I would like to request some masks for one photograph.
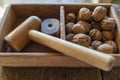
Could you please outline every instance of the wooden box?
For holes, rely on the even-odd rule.
[[[40,4],[15,4],[8,6],[5,13],[0,26],[0,66],[19,67],[89,67],[91,66],[85,63],[64,55],[45,46],[37,44],[37,43],[31,41],[21,52],[16,52],[12,51],[8,46],[7,47],[4,41],[4,37],[14,29],[18,25],[24,20],[28,17],[34,15],[39,17],[43,20],[46,18],[58,18],[56,19],[60,20],[60,37],[61,39],[65,39],[66,34],[65,31],[65,14],[69,12],[73,12],[77,14],[80,8],[82,7],[86,7],[90,9],[91,10],[93,10],[96,6],[101,5],[106,7],[109,13],[109,15],[115,19],[117,28],[116,29],[116,39],[115,39],[118,45],[120,52],[120,42],[119,44],[120,36],[119,37],[120,29],[120,25],[119,20],[115,11],[111,4],[61,4]],[[118,53],[112,54],[117,60],[116,61],[115,66],[120,66],[120,60],[119,62],[120,56],[119,51]]]

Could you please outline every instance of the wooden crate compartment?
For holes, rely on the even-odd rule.
[[[119,20],[115,11],[111,4],[75,4],[66,4],[62,5],[58,4],[49,4],[51,5],[45,4],[14,4],[10,6],[9,6],[6,11],[1,23],[0,28],[0,66],[18,67],[90,67],[90,65],[67,56],[65,56],[62,54],[45,46],[38,44],[32,41],[20,52],[15,52],[12,50],[7,46],[6,45],[4,41],[4,37],[10,32],[18,25],[24,20],[28,17],[34,15],[39,17],[43,20],[46,18],[58,18],[56,19],[60,20],[60,38],[65,40],[65,14],[69,12],[75,12],[77,15],[79,8],[83,7],[87,7],[91,9],[92,10],[98,5],[102,5],[106,7],[109,11],[111,16],[114,17],[115,20],[117,24],[116,41],[118,43],[119,49],[120,51],[119,40],[119,29],[120,25],[119,24]],[[120,58],[120,54],[111,54],[116,57],[117,61],[116,62],[115,66],[120,66],[120,62],[118,60]]]
[[[13,16],[11,21],[14,21],[9,23],[11,23],[11,26],[8,26],[6,22],[6,26],[7,26],[6,30],[3,30],[7,33],[11,32],[14,28],[15,28],[21,23],[28,17],[32,15],[35,15],[41,18],[42,20],[42,21],[47,18],[58,18],[56,19],[60,20],[60,10],[59,6],[56,5],[53,9],[53,6],[41,5],[42,6],[34,5],[29,6],[31,5],[22,6],[24,5],[18,6],[20,5],[12,5],[8,7],[8,12],[12,11],[11,12],[8,16]],[[38,45],[38,44],[32,41],[21,51],[24,52],[57,52],[49,48],[42,45]],[[14,51],[9,49],[11,48],[8,48],[8,50],[6,45],[4,50],[9,52],[13,52]],[[51,8],[54,10],[52,11],[47,8]],[[44,10],[44,9],[48,9],[49,10]],[[49,13],[50,14],[45,14],[45,13]],[[9,31],[7,30],[10,29]],[[23,11],[24,10],[26,11]]]
[[[115,42],[117,43],[118,47],[118,51],[119,52],[115,53],[109,55],[114,55],[112,56],[116,57],[116,61],[115,66],[119,66],[119,57],[120,53],[119,55],[120,51],[120,42],[119,44],[120,37],[119,36],[120,32],[119,28],[120,28],[119,24],[119,20],[117,16],[118,16],[116,13],[115,9],[113,8],[112,4],[105,5],[103,4],[98,4],[107,8],[107,15],[114,18],[116,22],[115,35]],[[91,4],[93,5],[89,4],[85,5],[86,4],[83,4],[79,5],[74,5],[74,8],[73,5],[68,5],[70,6],[66,5],[64,7],[65,13],[65,17],[67,13],[71,13],[71,12],[75,13],[76,17],[78,13],[80,8],[85,7],[89,9],[91,10],[89,11],[93,11],[94,10],[96,6],[99,6],[97,5]],[[68,33],[65,33],[65,37],[67,34]],[[75,23],[77,23],[76,21]],[[65,28],[65,30],[66,30],[66,29]]]
[[[106,7],[107,11],[107,16],[111,17],[115,19],[116,24],[115,33],[114,31],[115,35],[115,42],[117,43],[118,47],[118,52],[113,54],[118,54],[120,51],[119,38],[120,38],[119,35],[119,18],[118,20],[117,15],[115,11],[115,10],[111,4],[105,5],[100,4],[105,7]],[[89,9],[91,9],[89,10],[93,12],[93,10],[94,10],[96,6],[99,6],[97,5],[91,5],[93,6],[89,5],[82,5],[78,6],[80,5],[75,5],[73,8],[71,4],[70,6],[64,6],[65,12],[65,16],[67,13],[71,13],[71,12],[75,13],[76,17],[78,13],[80,8],[85,7]],[[68,33],[65,33],[65,37],[67,34]],[[75,23],[77,23],[76,21]],[[66,30],[66,29],[65,28],[65,30]]]

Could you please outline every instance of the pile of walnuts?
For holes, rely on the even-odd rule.
[[[105,7],[101,6],[97,6],[94,10],[95,11],[90,11],[89,9],[84,7],[82,9],[81,7],[76,17],[75,13],[70,13],[66,14],[66,31],[67,35],[66,36],[66,40],[70,41],[77,44],[87,47],[89,47],[96,50],[106,53],[116,53],[118,49],[117,46],[116,42],[114,40],[115,34],[114,36],[115,28],[116,24],[114,19],[110,17],[108,17],[107,13],[107,9]]]

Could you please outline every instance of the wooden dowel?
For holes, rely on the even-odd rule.
[[[64,54],[68,56],[70,56],[77,59],[85,62],[91,65],[106,71],[108,71],[112,69],[115,59],[115,58],[111,56],[97,51],[90,49],[87,48],[73,43],[67,41],[51,36],[48,35],[34,30],[31,30],[29,33],[29,38],[34,41],[47,46],[53,49],[63,53]]]

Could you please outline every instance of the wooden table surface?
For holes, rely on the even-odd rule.
[[[27,68],[15,68],[5,67],[1,67],[0,70],[0,80],[120,80],[120,67],[115,68],[109,72],[105,72],[95,68],[29,68],[31,67]],[[120,16],[120,6],[116,5],[114,5],[114,6]],[[80,2],[80,0],[75,0],[77,1],[71,0],[69,0],[73,3]],[[56,1],[58,1],[58,0],[52,0],[54,1],[57,3]],[[66,2],[68,2],[67,0]],[[61,2],[62,0],[60,1]]]

